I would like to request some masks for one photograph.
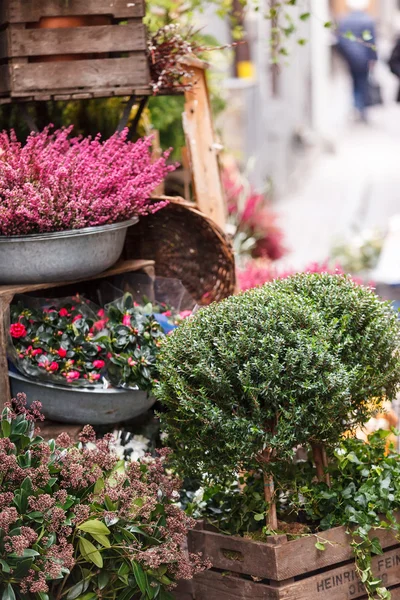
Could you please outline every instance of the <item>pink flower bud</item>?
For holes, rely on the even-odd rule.
[[[123,325],[129,327],[131,326],[131,319],[130,315],[126,314],[123,316],[122,323]]]

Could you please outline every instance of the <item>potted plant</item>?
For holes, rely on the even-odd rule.
[[[159,360],[160,382],[157,395],[167,408],[163,419],[168,441],[176,450],[176,460],[182,474],[203,479],[206,474],[216,486],[237,479],[239,472],[264,480],[262,495],[258,495],[260,524],[267,512],[266,532],[279,531],[275,505],[277,500],[272,473],[278,485],[281,477],[292,461],[295,447],[312,447],[316,467],[313,473],[328,493],[330,482],[326,452],[337,447],[344,433],[366,422],[375,408],[394,397],[400,380],[399,323],[390,305],[381,301],[370,289],[359,286],[347,276],[323,274],[301,274],[267,284],[201,310],[163,343]],[[239,572],[270,579],[288,584],[293,572],[297,576],[340,562],[334,552],[328,558],[305,561],[290,570],[279,569],[274,551],[262,550],[256,542],[248,542],[245,553],[249,553],[251,565],[238,567]],[[383,586],[369,571],[363,580],[369,592]],[[257,552],[270,557],[261,569],[255,565]],[[292,549],[291,559],[296,564],[296,557],[302,549]],[[347,552],[345,560],[351,559],[351,548],[347,543]],[[247,584],[248,597],[257,592]],[[235,545],[231,544],[220,547],[234,551]],[[373,524],[379,527],[380,521],[377,514]],[[365,516],[370,509],[367,502],[364,508]],[[195,598],[201,600],[208,596],[199,594]],[[303,598],[297,588],[298,599]]]
[[[103,308],[98,308],[80,295],[60,300],[25,299],[11,306],[11,318],[8,354],[10,361],[17,368],[10,371],[11,388],[14,395],[20,392],[26,393],[30,400],[41,397],[46,417],[53,420],[79,423],[106,424],[122,422],[129,420],[148,410],[155,401],[151,391],[157,378],[156,359],[161,339],[191,312],[187,311],[179,313],[161,305],[157,306],[150,303],[140,305],[133,301],[132,295],[127,293],[118,301]]]
[[[39,133],[32,133],[23,147],[12,134],[1,133],[0,141],[0,283],[46,282],[82,278],[101,272],[113,264],[121,254],[127,228],[141,215],[158,210],[164,203],[150,203],[150,194],[174,167],[166,162],[168,153],[153,162],[150,151],[151,139],[141,139],[134,143],[127,140],[127,131],[115,134],[107,140],[70,137],[72,128],[52,132],[49,127]]]
[[[80,437],[80,443],[73,445],[67,434],[61,434],[55,441],[45,442],[37,433],[35,422],[40,417],[40,404],[33,404],[30,411],[26,409],[23,398],[19,398],[6,405],[1,418],[0,445],[1,449],[0,538],[0,586],[3,600],[63,600],[107,598],[118,600],[154,599],[173,600],[171,591],[180,579],[188,579],[207,566],[198,555],[189,556],[181,549],[191,520],[175,503],[179,481],[165,472],[165,462],[168,452],[164,450],[155,458],[149,456],[126,465],[114,453],[111,435],[97,441],[91,426],[85,427]]]

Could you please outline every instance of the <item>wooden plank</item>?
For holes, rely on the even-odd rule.
[[[146,58],[142,52],[132,56],[124,58],[101,59],[59,62],[19,64],[10,65],[13,94],[18,95],[22,93],[32,95],[34,91],[59,92],[65,92],[69,90],[73,92],[94,90],[100,87],[135,86],[145,85],[149,82],[148,66]]]
[[[13,23],[32,22],[37,22],[43,17],[86,15],[110,15],[116,18],[143,17],[145,13],[144,0],[137,0],[130,2],[127,0],[68,0],[68,3],[64,0],[1,0],[0,24],[9,22]]]
[[[322,532],[316,536],[308,536],[279,545],[275,549],[276,571],[276,579],[279,581],[294,577],[341,563],[347,561],[352,560],[354,556],[351,548],[349,544],[350,539],[346,532],[345,527],[337,527],[326,531]],[[394,546],[396,542],[393,532],[384,530],[376,530],[371,533],[372,537],[378,537],[383,549]],[[320,551],[315,548],[316,541],[326,542],[326,547],[325,551]]]
[[[154,261],[150,260],[120,260],[113,267],[99,274],[81,279],[59,282],[55,282],[32,284],[23,284],[10,286],[6,285],[0,285],[0,300],[2,297],[11,298],[16,294],[21,294],[44,289],[47,289],[60,287],[86,281],[92,281],[120,274],[141,270],[147,273],[150,277],[154,277]]]
[[[12,299],[12,294],[4,294],[0,299],[0,408],[4,403],[4,402],[10,398],[10,387],[8,375],[7,350],[9,314],[9,305]]]
[[[173,591],[173,595],[176,600],[193,600],[194,596],[193,595],[193,581],[191,580],[188,581],[182,580],[178,584],[178,585]]]
[[[194,193],[198,208],[205,214],[210,217],[224,230],[226,221],[226,210],[218,163],[218,149],[215,143],[211,109],[204,66],[190,66],[188,70],[187,84],[191,86],[185,93],[185,108],[183,116],[183,124],[191,167]]]
[[[328,597],[331,600],[344,600],[364,597],[366,592],[364,586],[358,578],[354,564],[349,564],[307,578],[285,587],[279,588],[280,592],[279,600],[323,600]],[[375,556],[372,560],[372,571],[374,575],[382,580],[385,586],[392,586],[400,584],[400,545],[397,548],[390,551],[386,551],[383,555]]]
[[[146,46],[145,28],[140,19],[125,25],[104,25],[92,27],[80,27],[53,29],[16,29],[11,24],[8,29],[0,34],[0,57],[21,57],[44,56],[63,54],[77,54],[136,51],[145,50]],[[4,38],[8,30],[10,37],[10,44],[8,49],[2,42],[2,34]]]
[[[207,571],[194,578],[193,582],[194,596],[195,600],[279,600],[279,590],[265,584],[252,582],[252,581],[218,573],[213,571]]]
[[[10,90],[9,65],[0,65],[0,94],[5,94],[9,92]]]
[[[10,30],[7,29],[0,31],[0,58],[3,58],[8,56],[8,48],[9,44],[8,43],[9,31]]]
[[[277,579],[277,569],[275,555],[275,547],[266,543],[256,542],[235,536],[229,536],[205,531],[191,530],[188,539],[190,552],[201,552],[206,557],[210,559],[214,568],[230,571],[237,573],[263,578]]]

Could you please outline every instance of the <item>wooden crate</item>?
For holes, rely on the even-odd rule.
[[[212,561],[214,568],[194,578],[192,585],[192,599],[198,600],[323,600],[327,597],[331,600],[365,599],[366,595],[365,589],[357,575],[348,536],[344,527],[338,527],[322,533],[317,538],[321,541],[326,540],[326,551],[320,551],[315,548],[317,537],[313,535],[290,541],[283,535],[271,537],[269,543],[254,542],[240,537],[228,536],[202,529],[190,530],[188,543],[190,552],[201,552]],[[384,585],[392,589],[392,600],[400,600],[400,544],[390,531],[378,531],[373,534],[378,537],[384,550],[383,555],[375,556],[372,561],[374,575],[382,579]],[[182,596],[182,600],[186,600],[188,593],[186,589],[186,596]]]
[[[0,95],[10,100],[31,100],[105,97],[115,95],[150,94],[148,65],[146,55],[146,40],[145,27],[142,21],[144,14],[144,0],[129,2],[125,0],[0,0]],[[43,28],[32,28],[41,18],[75,16],[83,17],[108,17],[109,24],[51,29]],[[57,55],[74,56],[80,60],[48,61],[48,57]]]

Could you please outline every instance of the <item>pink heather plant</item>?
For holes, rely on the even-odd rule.
[[[24,147],[19,143],[13,131],[0,133],[0,235],[8,236],[69,230],[115,223],[155,211],[162,207],[163,203],[150,204],[149,198],[151,193],[175,167],[167,164],[168,152],[153,163],[150,151],[151,138],[143,138],[134,143],[127,140],[128,130],[115,134],[107,140],[102,141],[98,135],[94,138],[70,137],[72,127],[52,132],[50,126],[37,134],[31,133]]]

